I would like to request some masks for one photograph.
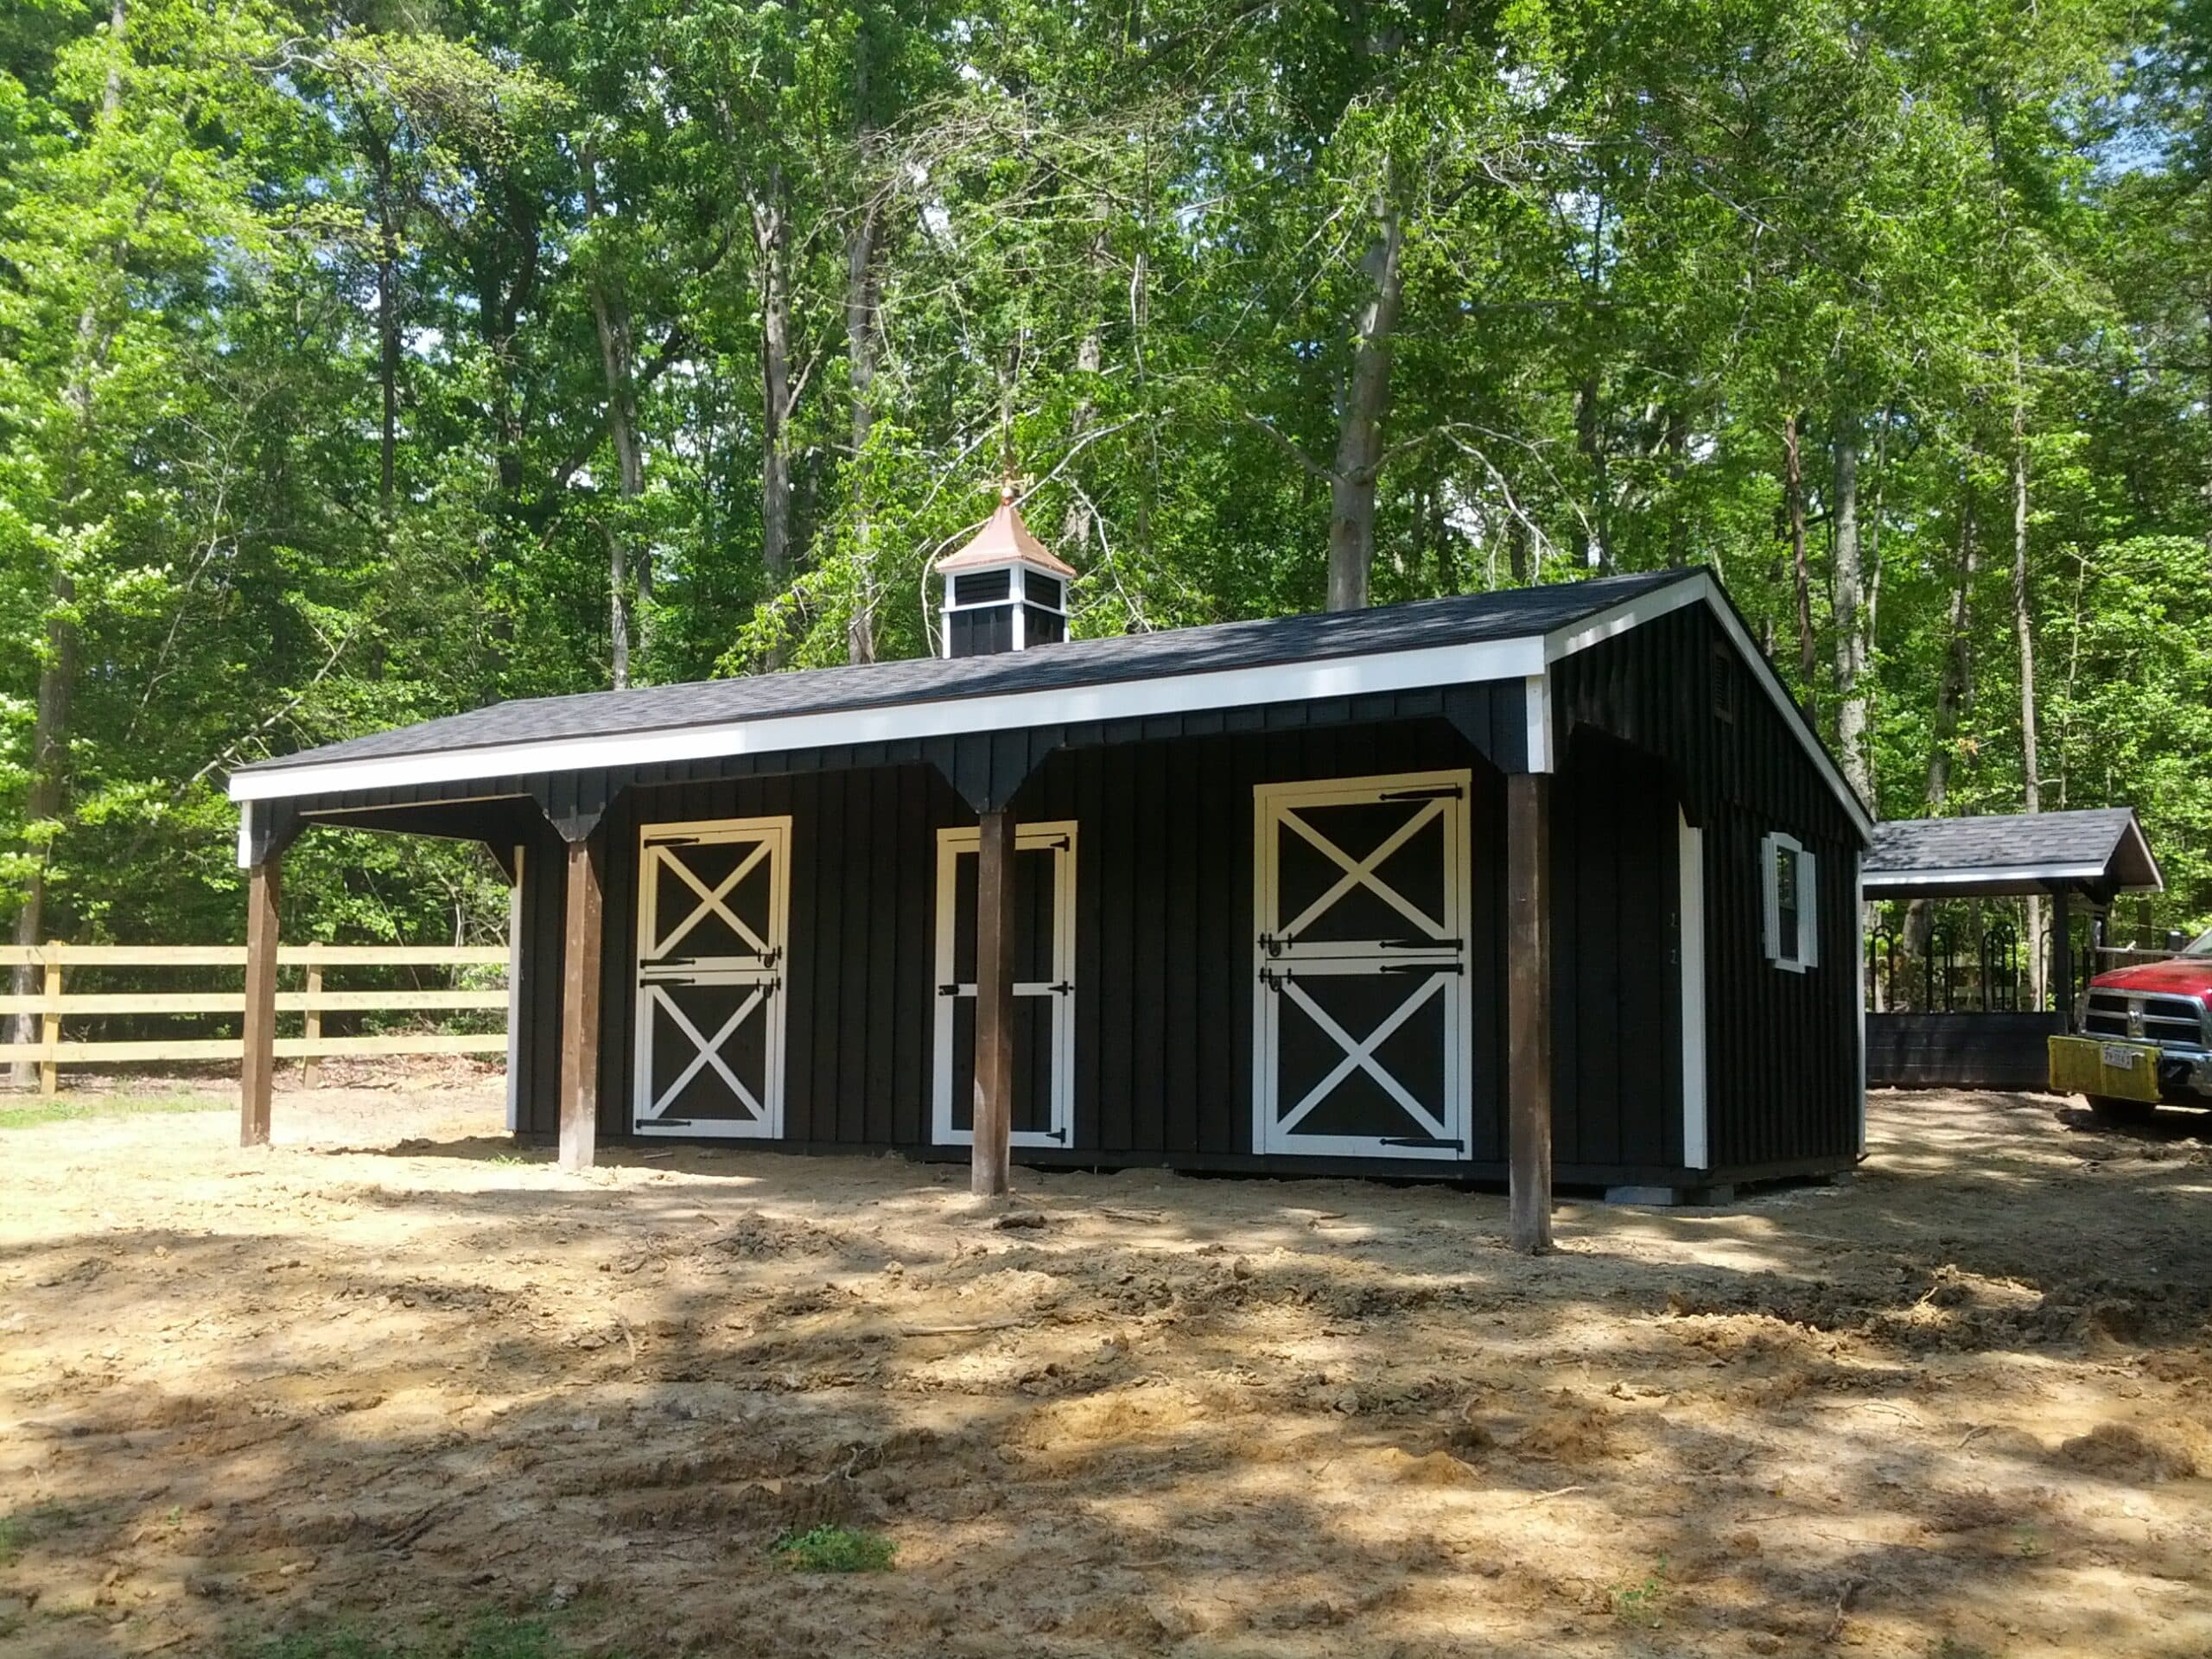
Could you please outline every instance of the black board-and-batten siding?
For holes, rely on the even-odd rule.
[[[1433,718],[1161,737],[1048,752],[1013,798],[1018,819],[1077,823],[1074,1086],[1070,1147],[1021,1150],[1025,1163],[1503,1179],[1503,775],[1451,721]],[[1706,757],[1663,760],[1605,732],[1624,725],[1664,741],[1669,719],[1619,716],[1648,664],[1609,662],[1635,633],[1589,652],[1594,672],[1580,717],[1555,704],[1559,764],[1554,810],[1554,1162],[1565,1185],[1687,1185],[1846,1166],[1858,1151],[1854,1006],[1851,875],[1852,829],[1812,791],[1797,791],[1726,751],[1787,734],[1758,729],[1776,711],[1746,696]],[[1468,861],[1472,928],[1467,1159],[1463,1162],[1264,1157],[1254,1153],[1253,790],[1257,784],[1456,769],[1471,773]],[[976,819],[938,766],[914,763],[628,787],[615,796],[601,830],[607,906],[600,1103],[601,1135],[619,1139],[631,1128],[638,832],[654,823],[787,816],[791,819],[784,1134],[785,1149],[885,1148],[922,1156],[965,1156],[931,1141],[938,832]],[[1702,1170],[1685,1166],[1677,836],[1683,817],[1703,825],[1710,1158]],[[519,1128],[550,1134],[558,1062],[559,884],[526,882]],[[1820,849],[1824,970],[1784,975],[1760,954],[1759,837],[1779,828]],[[530,857],[556,869],[561,843],[548,832]],[[1654,676],[1648,690],[1672,698],[1671,681]]]
[[[1715,589],[1713,602],[1662,603],[1548,659],[1541,675],[1054,724],[911,734],[875,741],[633,762],[607,742],[605,765],[287,798],[296,819],[476,837],[524,859],[516,1010],[518,1129],[550,1135],[557,1125],[567,843],[587,834],[605,892],[597,1105],[601,1139],[632,1133],[641,831],[653,825],[788,818],[788,950],[777,972],[785,1039],[780,1139],[743,1145],[965,1156],[934,1136],[941,836],[1002,805],[1020,823],[1074,825],[1071,1120],[1065,1146],[1017,1147],[1019,1162],[1499,1179],[1505,1174],[1506,798],[1509,774],[1550,769],[1554,1160],[1563,1185],[1693,1187],[1848,1166],[1861,1145],[1855,899],[1862,827],[1796,713],[1777,701]],[[1265,1156],[1255,1147],[1255,811],[1262,786],[1405,775],[1465,778],[1465,997],[1459,1038],[1465,1137],[1450,1157]],[[1778,968],[1764,950],[1765,837],[1783,833],[1814,855],[1819,962],[1811,972]],[[1099,654],[1092,642],[1038,652],[1034,664],[888,665],[893,680],[1006,673],[1050,686]],[[533,741],[588,742],[601,700],[520,710],[508,724]],[[758,687],[672,689],[645,698],[805,700],[808,688],[770,680]],[[1301,628],[1320,639],[1342,620],[1295,620],[1231,643],[1265,661]],[[1694,903],[1702,921],[1703,995],[1682,985],[1683,917]],[[1176,658],[1169,673],[1204,669],[1192,640],[1131,640],[1132,655]],[[1437,626],[1435,612],[1351,619],[1360,630]],[[1551,594],[1498,596],[1500,604],[1568,618],[1567,601]],[[1693,1039],[1703,1058],[1703,1109],[1685,1101]],[[875,687],[860,671],[826,671],[836,687]],[[281,844],[274,817],[248,830]]]

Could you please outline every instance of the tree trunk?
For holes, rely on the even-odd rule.
[[[876,251],[877,212],[871,203],[847,244],[846,327],[851,400],[850,425],[855,556],[858,578],[855,606],[849,626],[849,661],[856,664],[874,662],[876,653],[874,616],[877,596],[867,450],[874,423],[873,387],[878,335]]]
[[[1864,580],[1858,512],[1860,427],[1855,411],[1840,412],[1834,440],[1834,675],[1836,683],[1838,746],[1842,770],[1862,801],[1872,804],[1874,796],[1866,740],[1868,713],[1863,679],[1868,658],[1868,643],[1865,631]]]
[[[2014,629],[2018,656],[2024,809],[2032,815],[2042,809],[2031,586],[2029,579],[2029,484],[2024,400],[2018,378],[2019,369],[2016,346],[2015,362],[2016,386],[2011,468],[2013,546],[2012,587]],[[2044,907],[2040,895],[2029,895],[2025,901],[2026,939],[2034,1007],[2041,1011],[2046,999],[2049,953],[2044,947]]]
[[[620,497],[626,510],[643,495],[642,456],[637,422],[634,347],[631,319],[620,283],[607,274],[605,252],[595,247],[588,286],[606,387],[607,429],[617,461]],[[633,530],[632,515],[626,510],[620,527],[601,524],[608,554],[612,679],[615,690],[630,684],[632,634],[628,598],[629,577],[626,543]],[[604,223],[597,189],[595,158],[588,149],[582,154],[582,192],[588,222],[595,226]],[[651,593],[650,559],[641,555],[636,563],[640,618]]]
[[[403,363],[397,276],[400,247],[392,161],[389,138],[376,130],[372,118],[363,119],[375,180],[374,198],[378,224],[376,272],[381,409],[379,456],[379,505],[389,516],[395,496],[400,377]]]
[[[1969,699],[1973,657],[1972,623],[1972,588],[1978,570],[1979,553],[1971,500],[1962,504],[1958,571],[1946,622],[1949,643],[1938,682],[1924,793],[1928,817],[1939,816],[1948,797],[1953,747],[1961,715]],[[1927,900],[1916,899],[1907,906],[1905,929],[1906,950],[1909,960],[1925,960],[1929,936],[1930,913]]]
[[[1802,694],[1809,706],[1815,699],[1817,650],[1812,624],[1802,466],[1801,416],[1792,412],[1784,422],[1785,489],[1799,645]]]
[[[1077,348],[1076,365],[1081,386],[1070,423],[1071,446],[1079,442],[1090,428],[1095,410],[1090,391],[1103,365],[1103,322],[1095,315]],[[1072,561],[1084,559],[1095,525],[1091,504],[1080,489],[1073,490],[1062,526],[1061,551]],[[1109,203],[1101,200],[1096,210],[1103,225],[1090,244],[1089,260],[1093,283],[1098,281],[1106,265],[1107,241],[1103,222],[1111,210]]]
[[[1688,563],[1689,515],[1682,497],[1687,478],[1689,425],[1687,412],[1678,404],[1668,410],[1664,444],[1668,458],[1667,471],[1669,482],[1667,556],[1669,568],[1681,568]]]
[[[1330,471],[1331,507],[1327,607],[1333,612],[1367,607],[1374,553],[1377,476],[1382,452],[1382,424],[1389,397],[1392,343],[1402,296],[1402,222],[1394,195],[1395,177],[1386,175],[1372,206],[1375,232],[1360,266],[1368,289],[1354,322],[1352,359],[1343,388],[1334,463]]]
[[[1590,515],[1586,522],[1579,518],[1575,532],[1579,563],[1587,569],[1611,569],[1606,506],[1609,494],[1606,464],[1600,435],[1599,409],[1600,385],[1595,372],[1586,376],[1577,388],[1575,416],[1578,451],[1589,472]]]
[[[1979,547],[1971,504],[1962,510],[1958,574],[1948,611],[1947,634],[1950,643],[1939,679],[1933,719],[1932,745],[1926,778],[1925,801],[1930,816],[1939,813],[1947,798],[1953,745],[1960,717],[1969,696],[1972,665],[1972,587],[1979,569]]]
[[[763,563],[770,582],[780,591],[791,575],[791,509],[788,425],[791,395],[790,300],[785,264],[789,229],[783,203],[779,168],[772,168],[766,188],[754,200],[752,210],[760,282],[763,461],[761,504]]]
[[[14,942],[19,945],[38,945],[47,925],[45,901],[54,833],[57,833],[67,796],[72,708],[80,649],[73,616],[77,587],[67,563],[60,563],[51,575],[44,650],[36,685],[29,776],[24,806],[26,824],[43,827],[14,925]],[[72,512],[81,486],[83,454],[94,435],[94,364],[105,350],[97,296],[81,310],[77,328],[77,358],[65,396],[76,417],[75,454],[61,483],[65,513]],[[127,0],[112,0],[101,117],[111,121],[118,114],[122,99],[121,68],[128,18]],[[27,963],[14,969],[12,989],[19,996],[33,995],[39,988],[40,969]],[[18,1044],[35,1043],[40,1036],[40,1015],[18,1014],[13,1036]],[[32,1086],[36,1069],[29,1061],[11,1065],[11,1083],[19,1089]]]

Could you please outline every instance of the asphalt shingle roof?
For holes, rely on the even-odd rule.
[[[2161,880],[2132,808],[2120,807],[2015,815],[1887,821],[1878,823],[1861,870],[1868,897],[1888,896],[1881,890],[1894,885],[1898,893],[1943,890],[1986,893],[2004,890],[1988,884],[2009,872],[2043,871],[2122,887],[2157,887]],[[2036,881],[2025,877],[2011,891],[2033,891]]]
[[[1180,675],[1542,635],[1701,572],[1689,569],[1602,578],[1337,613],[1235,622],[1053,645],[1032,651],[955,659],[929,658],[504,702],[254,763],[240,771],[264,772],[312,763],[391,758],[515,743],[663,731],[690,726],[1119,683]]]

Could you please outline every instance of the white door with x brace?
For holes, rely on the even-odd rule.
[[[1255,1147],[1264,1153],[1456,1160],[1467,1156],[1470,1027],[1467,771],[1452,771],[1263,785],[1255,788]]]
[[[784,1075],[784,973],[788,926],[790,817],[646,825],[640,836],[633,1127],[640,1133],[778,1139],[782,1134]]]
[[[1076,823],[1071,821],[1018,824],[1014,862],[1014,1084],[1010,1143],[1018,1147],[1066,1147],[1071,1144],[1074,1068]],[[938,1145],[972,1144],[976,994],[976,910],[980,839],[975,828],[951,828],[938,832],[933,1140]]]

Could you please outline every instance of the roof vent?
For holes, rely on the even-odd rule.
[[[944,656],[958,658],[1022,651],[1066,639],[1067,587],[1077,573],[1045,547],[1024,523],[1014,504],[1014,489],[1010,483],[1002,489],[999,506],[980,532],[967,545],[938,563],[938,571],[944,579]]]

